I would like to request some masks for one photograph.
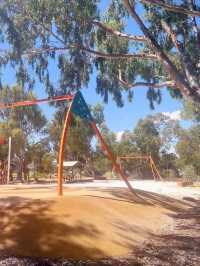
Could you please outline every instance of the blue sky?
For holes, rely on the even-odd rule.
[[[146,88],[139,87],[135,89],[134,99],[131,103],[127,101],[126,96],[124,98],[124,107],[121,108],[117,107],[115,103],[110,96],[108,104],[104,104],[100,96],[96,94],[95,89],[96,86],[95,81],[95,73],[91,79],[88,88],[82,90],[84,96],[88,104],[95,104],[99,102],[104,105],[106,123],[109,128],[115,132],[127,130],[132,130],[135,126],[140,118],[144,118],[146,115],[151,114],[158,112],[173,112],[179,110],[181,107],[181,102],[171,98],[168,92],[164,89],[162,89],[163,99],[160,105],[156,105],[154,111],[150,109],[148,101],[146,97]],[[7,68],[4,73],[3,82],[5,84],[14,85],[15,79],[11,68]],[[126,27],[126,32],[134,34],[141,34],[137,26],[131,18]],[[35,90],[38,98],[45,97],[45,93],[43,87],[38,83]],[[44,111],[47,117],[50,119],[54,110],[47,105],[41,105],[41,107]],[[107,6],[108,1],[101,1],[101,13],[103,14]],[[57,79],[58,73],[55,68],[55,67],[51,62],[51,72]],[[138,8],[139,13],[142,14],[142,10],[140,6]]]
[[[101,103],[104,107],[104,112],[107,126],[113,131],[118,132],[118,131],[131,130],[135,127],[139,119],[143,118],[149,114],[153,114],[157,112],[174,112],[181,109],[181,102],[171,98],[169,94],[166,89],[162,89],[162,93],[163,97],[162,101],[160,105],[155,105],[155,110],[150,110],[149,103],[146,97],[146,88],[139,87],[134,90],[134,97],[132,102],[128,102],[126,94],[124,94],[124,107],[118,108],[110,95],[108,104],[105,104],[100,96],[96,94],[95,87],[96,89],[96,84],[95,73],[92,77],[88,87],[83,89],[82,92],[87,103],[94,105],[97,103]],[[12,68],[7,68],[4,73],[3,84],[15,85],[15,79],[14,74]],[[41,104],[40,106],[45,113],[49,120],[51,119],[54,109],[47,104]],[[45,91],[41,84],[38,83],[35,89],[36,94],[38,98],[42,98],[46,97]],[[53,71],[52,71],[55,75],[57,74]],[[52,70],[55,68],[52,66]]]
[[[150,109],[148,101],[146,97],[147,88],[137,87],[134,91],[134,97],[131,103],[127,100],[126,95],[124,97],[124,107],[118,108],[115,103],[110,96],[108,104],[104,104],[105,115],[107,126],[112,130],[116,132],[127,130],[132,130],[136,125],[139,119],[144,118],[145,116],[159,112],[175,112],[181,109],[182,105],[181,102],[171,97],[166,89],[162,89],[162,101],[160,105],[155,105],[155,110]],[[95,85],[95,77],[93,77],[89,85],[89,89],[84,89],[83,92],[85,98],[88,103],[93,104],[99,102],[103,104],[102,100],[99,95],[98,96],[95,92],[96,83]],[[126,26],[125,31],[130,34],[142,35],[142,33],[133,19],[129,19],[129,20]],[[100,7],[102,16],[106,11],[109,1],[107,0],[102,0]],[[137,4],[137,10],[138,14],[143,15],[143,8],[141,4]],[[188,123],[183,121],[181,124],[184,126],[188,126]]]
[[[134,97],[131,103],[127,100],[125,94],[124,101],[124,107],[121,108],[117,107],[115,103],[110,96],[108,104],[104,104],[105,115],[107,126],[112,130],[116,132],[118,131],[129,130],[133,129],[137,123],[139,119],[143,118],[149,114],[153,114],[157,112],[173,112],[179,110],[181,107],[181,102],[171,98],[168,92],[164,88],[162,91],[163,99],[160,105],[156,105],[154,110],[150,110],[149,103],[146,97],[146,88],[138,87],[140,88],[135,89]],[[103,102],[100,96],[96,94],[95,89],[95,81],[91,80],[89,88],[83,90],[83,94],[87,102],[91,104],[95,104],[99,102],[103,104]]]

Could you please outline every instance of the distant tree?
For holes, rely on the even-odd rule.
[[[25,159],[29,143],[33,142],[33,138],[42,134],[47,121],[41,110],[38,106],[30,106],[28,107],[20,107],[8,109],[2,109],[0,112],[0,135],[6,138],[7,140],[10,135],[12,138],[12,155],[16,157],[21,164],[26,164],[27,162]],[[1,102],[9,104],[16,101],[29,100],[35,99],[34,95],[31,90],[26,92],[22,87],[16,86],[10,87],[4,87],[0,92],[0,96]],[[7,159],[7,152],[8,148],[7,145],[0,146],[2,159]],[[22,170],[19,174],[19,177],[22,177],[22,171],[25,166],[21,165],[17,166]]]
[[[160,159],[160,164],[159,166],[161,170],[161,173],[162,177],[172,179],[174,179],[180,176],[180,174],[178,170],[177,164],[177,160],[178,158],[176,153],[175,152],[171,153],[163,151],[161,154]]]
[[[133,132],[129,131],[124,131],[122,135],[120,140],[119,141],[117,148],[117,155],[119,156],[123,156],[130,155],[128,156],[134,155],[139,153],[138,149],[136,145],[135,138],[135,134]]]
[[[200,159],[200,125],[195,125],[191,127],[191,128],[183,130],[181,135],[179,136],[179,140],[176,146],[176,151],[178,155],[177,165],[181,170],[184,176],[185,169],[189,167],[194,172],[195,176],[200,176],[200,163],[199,165]]]
[[[183,119],[190,120],[194,121],[192,122],[200,123],[200,103],[195,103],[191,101],[185,101],[183,104],[182,115]]]
[[[148,118],[150,120],[153,122],[156,128],[159,133],[160,138],[161,142],[160,152],[164,153],[163,154],[167,153],[171,153],[173,151],[177,141],[179,135],[182,129],[181,128],[179,121],[179,119],[174,119],[167,115],[167,114],[162,113],[158,113],[154,115],[149,115]]]
[[[55,167],[52,163],[56,158],[54,153],[52,152],[48,153],[43,154],[41,162],[41,172],[45,174],[50,174],[54,173]]]
[[[151,155],[155,161],[158,161],[159,159],[159,154],[161,146],[161,137],[160,139],[158,128],[157,130],[155,123],[148,117],[145,119],[140,119],[135,129],[134,130],[135,138],[135,142],[139,152],[142,155]]]
[[[117,141],[116,134],[109,129],[105,123],[104,122],[101,126],[101,133],[107,145],[111,148],[112,148],[113,152],[114,152],[116,144],[117,144]],[[100,148],[100,144],[98,141],[97,146],[97,148],[101,150]]]
[[[97,141],[95,149],[94,154],[93,162],[94,168],[97,174],[102,175],[106,173],[106,172],[110,172],[111,174],[112,169],[112,165],[111,161],[107,158],[107,154],[106,151],[102,150],[101,143],[100,143]],[[115,156],[116,158],[117,152],[117,147],[118,145],[117,141],[116,134],[109,129],[105,123],[102,123],[100,128],[101,134],[104,140],[111,151],[112,151],[114,157]]]
[[[94,132],[87,122],[79,118],[80,117],[73,116],[71,126],[67,137],[67,141],[66,158],[74,160],[86,161],[91,156],[92,144],[92,140],[94,136]],[[60,141],[61,134],[63,126],[65,114],[66,110],[64,106],[56,111],[54,116],[52,122],[49,123],[49,139],[52,143],[55,151],[58,152]],[[90,107],[92,114],[97,125],[101,125],[104,121],[103,107],[99,103],[97,105]]]
[[[26,162],[34,165],[34,168],[35,172],[40,173],[44,172],[49,173],[50,173],[52,169],[52,165],[53,157],[51,152],[51,148],[47,137],[44,138],[36,142],[28,143],[26,146],[26,152],[25,154]],[[52,158],[51,163],[47,160],[51,158],[51,160]],[[47,172],[47,164],[49,168]]]
[[[200,155],[200,104],[189,101],[185,101],[184,103],[183,101],[183,106],[181,114],[183,119],[186,120],[190,121],[191,124],[189,128],[179,130],[178,135],[178,142],[176,146],[176,151],[178,156],[177,161],[177,166],[184,177],[191,178],[195,178],[199,176],[200,176],[200,169],[199,165]]]

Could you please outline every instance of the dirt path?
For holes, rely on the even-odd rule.
[[[78,260],[54,259],[15,258],[17,257],[5,257],[0,259],[0,265],[7,265],[12,266],[16,265],[23,266],[27,265],[48,266],[58,265],[73,266],[144,266],[199,266],[200,258],[200,209],[199,205],[200,201],[196,201],[192,203],[195,205],[186,211],[177,213],[173,215],[174,222],[173,226],[168,227],[162,234],[152,234],[151,241],[148,241],[128,256],[114,259],[108,258],[97,260]]]
[[[190,265],[199,266],[200,256],[200,212],[199,205],[200,201],[193,198],[186,198],[182,201],[151,192],[138,191],[139,198],[135,198],[124,188],[98,188],[66,189],[67,195],[61,199],[54,198],[54,192],[50,189],[22,189],[9,190],[9,198],[5,190],[0,196],[0,234],[1,238],[0,245],[0,265],[56,265],[99,266],[103,265],[122,266],[146,265],[151,266],[155,265],[166,266],[186,266]],[[62,259],[39,259],[35,257],[65,257]]]

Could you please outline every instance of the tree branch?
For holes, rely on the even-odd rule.
[[[61,38],[56,34],[51,30],[53,29],[51,29],[45,25],[37,19],[33,17],[31,13],[26,10],[28,9],[24,9],[25,14],[24,18],[25,16],[29,19],[30,18],[34,21],[47,32],[48,32],[58,41],[63,44],[65,44],[64,40]]]
[[[193,27],[196,34],[197,40],[197,46],[199,50],[200,48],[200,30],[197,23],[196,18],[194,15],[192,19],[193,23]],[[190,4],[192,9],[194,10],[198,9],[197,8],[195,0],[190,0]]]
[[[72,49],[78,49],[83,51],[87,53],[96,58],[103,58],[112,60],[127,59],[137,59],[150,60],[148,59],[154,60],[158,60],[158,59],[157,55],[148,53],[126,54],[110,53],[106,53],[98,51],[93,50],[89,48],[79,45],[74,44],[66,47],[56,47],[40,48],[32,50],[29,50],[23,53],[23,56],[30,56],[42,54],[49,52],[63,52]],[[4,55],[8,55],[12,53],[7,50],[2,50],[1,48],[0,53],[3,53]]]
[[[107,54],[105,53],[92,50],[83,46],[77,45],[76,44],[68,47],[58,48],[54,47],[53,49],[52,47],[45,50],[46,49],[38,49],[30,53],[26,53],[26,55],[36,54],[40,54],[44,52],[53,51],[61,51],[68,50],[72,48],[78,48],[93,55],[98,58],[116,59],[131,58],[152,59],[157,59],[156,55],[152,54],[147,54],[143,53],[139,54]],[[143,36],[137,36],[120,32],[109,27],[97,20],[93,20],[91,23],[118,37],[126,38],[127,39],[137,41],[145,42],[148,40]],[[24,10],[24,11],[28,17],[35,21],[39,25],[46,31],[50,33],[53,37],[63,44],[64,44],[64,41],[56,34],[49,28],[35,18],[26,10]]]
[[[171,5],[163,2],[159,0],[139,0],[142,2],[148,4],[150,4],[162,7],[163,8],[166,10],[173,12],[178,13],[184,14],[190,16],[200,16],[200,11],[193,10],[189,10],[185,8],[175,5]]]
[[[115,30],[109,27],[101,22],[97,20],[93,20],[92,23],[94,25],[99,27],[105,31],[110,33],[111,34],[121,38],[123,38],[134,41],[143,42],[147,42],[147,39],[143,36],[128,34],[121,32],[117,30]]]
[[[171,39],[178,52],[181,54],[183,53],[183,48],[181,44],[177,39],[176,33],[174,32],[170,26],[171,25],[169,25],[163,20],[161,20],[161,24],[163,28],[169,36]]]
[[[161,23],[163,28],[167,33],[170,37],[174,45],[179,53],[181,62],[184,67],[185,72],[186,76],[190,83],[193,87],[199,87],[199,83],[197,78],[197,73],[193,72],[195,71],[192,64],[191,60],[189,56],[185,50],[181,42],[178,41],[177,38],[176,32],[174,32],[169,24],[162,20]]]
[[[98,51],[96,51],[81,45],[74,44],[66,47],[50,47],[42,49],[36,49],[29,51],[28,51],[23,54],[29,56],[33,55],[40,54],[47,52],[61,52],[66,51],[72,49],[78,49],[83,51],[87,53],[96,58],[103,58],[116,60],[121,59],[157,59],[157,56],[154,54],[141,53],[135,54],[124,54],[110,53],[106,53]]]
[[[131,5],[129,1],[130,0],[123,0],[123,3],[129,13],[139,26],[142,31],[148,40],[149,44],[154,50],[158,57],[160,61],[166,68],[171,77],[172,81],[173,79],[174,81],[184,97],[189,97],[193,99],[195,101],[200,101],[200,94],[198,93],[196,88],[194,88],[190,87],[189,83],[185,80],[184,75],[178,71],[176,67],[173,63],[165,53],[149,31],[135,10]]]
[[[129,89],[136,87],[150,87],[154,89],[158,89],[166,87],[178,88],[177,87],[173,81],[168,81],[161,83],[144,82],[140,82],[130,83],[119,78],[120,79],[118,79],[121,84]]]

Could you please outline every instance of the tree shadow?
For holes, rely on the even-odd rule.
[[[42,257],[52,257],[83,258],[95,258],[100,256],[103,257],[104,255],[99,249],[85,246],[73,241],[72,236],[82,237],[89,236],[94,239],[98,236],[99,232],[92,224],[79,221],[73,226],[61,222],[55,217],[51,217],[49,209],[53,201],[28,200],[20,197],[9,197],[5,199],[0,199],[1,206],[0,211],[1,222],[0,223],[0,256],[6,255]]]
[[[145,203],[144,201],[137,201],[122,199],[111,197],[97,195],[87,194],[83,194],[84,197],[98,198],[103,200],[107,200],[119,202],[134,203],[134,204],[138,203],[142,203],[146,204]]]
[[[185,209],[193,206],[195,202],[183,202],[183,200],[180,200],[172,198],[168,196],[158,194],[153,192],[149,192],[141,190],[135,189],[137,196],[137,197],[128,190],[125,188],[95,188],[96,191],[102,192],[106,193],[110,195],[110,196],[106,198],[109,199],[121,201],[126,201],[130,203],[136,204],[149,205],[153,206],[151,205],[162,207],[175,213]],[[94,187],[93,189],[90,190],[94,190]]]
[[[93,195],[94,188],[90,188],[91,192],[81,197],[99,197],[103,200],[111,201],[130,204],[140,204],[145,206],[158,206],[170,211],[165,213],[173,218],[176,224],[175,232],[154,233],[144,226],[132,224],[130,221],[122,220],[109,221],[115,229],[117,233],[121,234],[122,242],[116,244],[128,247],[132,251],[132,255],[126,257],[126,263],[122,264],[119,259],[109,258],[109,261],[113,264],[106,264],[97,258],[104,258],[105,256],[101,249],[90,247],[74,241],[73,237],[81,238],[88,237],[95,239],[101,234],[94,225],[88,222],[78,220],[73,226],[50,215],[49,209],[56,200],[32,200],[20,197],[8,197],[5,199],[0,199],[0,235],[1,239],[0,244],[0,256],[14,256],[48,257],[53,258],[58,257],[73,258],[73,262],[82,259],[88,259],[100,265],[182,265],[176,263],[176,258],[181,256],[181,252],[189,253],[192,257],[194,253],[196,257],[200,256],[200,237],[198,232],[200,232],[200,212],[199,201],[192,198],[187,198],[184,202],[165,196],[150,192],[139,190],[136,191],[144,201],[141,201],[125,188],[99,188],[94,191],[105,192],[105,197],[103,194]],[[148,242],[137,247],[133,240],[132,235],[144,235]],[[144,264],[145,259],[154,262],[151,264]],[[70,220],[70,216],[66,211],[65,218]],[[188,234],[193,227],[195,234]],[[128,232],[130,236],[124,235],[123,232]],[[124,204],[123,209],[127,208],[127,204]],[[116,212],[122,209],[116,210]]]
[[[178,211],[177,213],[171,214],[174,220],[175,225],[173,230],[168,230],[162,234],[158,234],[148,233],[148,239],[150,239],[144,246],[134,250],[133,256],[140,262],[143,263],[146,259],[150,264],[148,265],[178,265],[193,265],[195,266],[200,265],[200,205],[200,200],[196,200],[192,198],[192,203],[196,202],[194,206],[184,211]]]

